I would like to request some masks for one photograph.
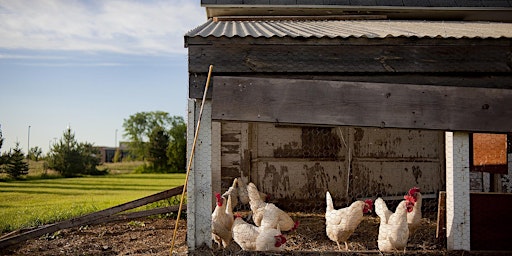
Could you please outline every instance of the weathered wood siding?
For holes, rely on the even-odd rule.
[[[273,200],[287,209],[302,209],[306,207],[324,208],[325,192],[329,190],[340,206],[357,198],[384,196],[401,196],[412,186],[419,186],[425,194],[436,193],[444,188],[444,133],[437,131],[351,127],[284,126],[267,123],[248,123],[222,122],[222,181],[224,190],[230,186],[233,178],[241,175],[247,177],[258,186],[260,190],[271,195]]]

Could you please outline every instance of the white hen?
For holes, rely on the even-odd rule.
[[[409,201],[414,203],[414,205],[412,211],[408,212],[407,215],[407,220],[410,234],[411,236],[420,225],[421,225],[422,213],[421,209],[422,205],[422,194],[420,193],[420,189],[416,187],[414,187],[409,190],[408,194],[404,198]]]
[[[231,198],[229,195],[226,204],[225,199],[218,192],[216,195],[217,200],[217,204],[212,214],[211,231],[212,229],[212,238],[219,246],[227,247],[232,239],[232,234],[233,214],[231,204]]]
[[[271,203],[266,203],[262,200],[256,187],[253,183],[249,183],[247,187],[249,195],[250,200],[249,202],[252,213],[252,217],[254,222],[257,226],[262,226],[264,223],[267,228],[275,228],[280,227],[280,230],[285,231],[290,231],[296,229],[298,225],[298,222],[294,222],[292,218],[285,212],[273,204]],[[263,223],[262,221],[265,215],[266,220]]]
[[[286,239],[278,229],[269,228],[261,227],[257,227],[244,221],[240,216],[241,215],[236,215],[234,220],[232,232],[234,241],[244,250],[253,251],[283,251],[283,245],[286,241]]]
[[[380,221],[378,239],[377,241],[379,250],[385,252],[391,252],[397,250],[405,250],[408,241],[409,235],[409,231],[407,223],[407,213],[410,209],[406,200],[402,200],[396,208],[395,212],[387,217],[378,213],[379,215]],[[376,201],[376,205],[381,203],[381,202],[377,203],[377,201],[382,201],[385,205],[384,201],[380,197]]]
[[[228,188],[228,190],[221,196],[228,199],[228,196],[231,196],[231,204],[233,209],[238,205],[239,193],[238,180],[236,177],[233,181],[232,186]]]
[[[330,193],[327,190],[326,195],[326,211],[325,215],[326,223],[326,234],[331,240],[336,242],[339,250],[341,251],[340,242],[344,242],[345,246],[345,250],[349,250],[347,241],[363,219],[363,214],[371,210],[373,202],[370,200],[353,202],[350,206],[339,209],[334,209],[333,201]]]

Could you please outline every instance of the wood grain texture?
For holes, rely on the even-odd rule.
[[[371,72],[394,73],[435,72],[439,73],[456,72],[512,72],[510,56],[510,45],[496,45],[475,41],[471,44],[448,45],[441,43],[429,45],[416,45],[412,40],[407,44],[385,45],[345,45],[340,41],[335,45],[286,45],[282,44],[270,45],[250,45],[233,43],[222,45],[199,45],[189,46],[189,73],[196,73],[205,72],[210,64],[215,65],[215,72],[246,72],[278,73],[317,72],[336,73],[359,72],[367,73]]]
[[[257,122],[358,126],[464,131],[512,132],[512,90],[504,89],[470,88],[439,86],[329,81],[288,79],[272,79],[241,77],[216,77],[213,88],[212,119]]]

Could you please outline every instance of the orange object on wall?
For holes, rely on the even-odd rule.
[[[496,134],[474,133],[472,136],[472,152],[471,171],[488,172],[498,174],[508,174],[507,159],[507,134]]]

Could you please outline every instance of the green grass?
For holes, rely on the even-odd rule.
[[[118,174],[95,177],[65,178],[43,179],[30,179],[19,181],[0,182],[0,234],[21,228],[32,227],[55,222],[101,210],[169,189],[184,184],[185,174]],[[170,204],[176,204],[175,200]]]

